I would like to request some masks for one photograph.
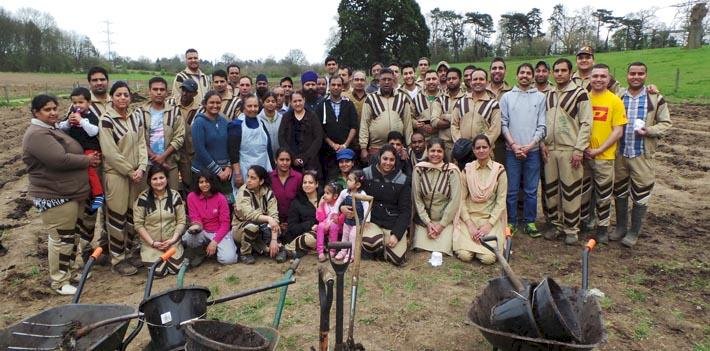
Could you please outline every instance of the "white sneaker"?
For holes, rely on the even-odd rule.
[[[58,294],[63,295],[74,295],[78,289],[72,285],[68,283],[66,283],[61,287],[55,290]]]

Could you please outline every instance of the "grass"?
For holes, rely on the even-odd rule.
[[[631,288],[627,288],[625,291],[626,296],[631,300],[634,302],[637,302],[642,303],[646,301],[646,294],[636,289]]]
[[[710,46],[705,46],[699,49],[691,50],[680,48],[669,48],[638,50],[620,52],[600,53],[595,54],[595,62],[609,65],[612,73],[620,82],[622,86],[626,86],[625,72],[628,64],[635,61],[643,61],[648,67],[648,82],[657,85],[663,95],[673,102],[685,101],[706,104],[710,103],[710,71],[706,67],[707,59],[710,55]],[[547,56],[549,57],[524,59],[518,58],[511,58],[507,63],[506,81],[511,84],[515,83],[515,72],[518,65],[524,62],[529,62],[533,64],[542,59],[551,64],[560,56]],[[489,68],[490,60],[480,62],[466,63],[457,63],[452,65],[461,69],[470,63],[478,67]],[[679,84],[677,90],[675,84],[677,70],[679,74]],[[568,55],[566,57],[575,63],[575,56]]]

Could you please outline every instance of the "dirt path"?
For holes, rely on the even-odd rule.
[[[657,181],[642,239],[635,250],[627,250],[616,244],[599,248],[592,256],[590,284],[607,294],[601,302],[609,338],[601,350],[707,350],[710,346],[710,303],[708,241],[710,230],[709,172],[710,168],[710,106],[674,105],[672,109],[673,129],[671,135],[662,142],[656,160],[658,166]],[[369,350],[489,350],[490,346],[466,320],[469,304],[491,278],[499,274],[497,268],[465,264],[446,256],[443,267],[432,268],[427,265],[428,254],[418,253],[412,255],[406,267],[396,268],[377,262],[364,261],[358,306],[356,337]],[[3,231],[3,242],[11,251],[0,259],[0,328],[50,307],[69,302],[69,298],[55,296],[48,287],[46,263],[46,236],[34,208],[28,210],[25,195],[27,180],[19,155],[21,139],[29,119],[27,109],[0,109],[0,227]],[[281,350],[301,350],[317,345],[318,305],[315,256],[306,257],[297,274],[297,283],[291,287],[281,325]],[[517,235],[511,265],[520,275],[534,279],[550,275],[564,284],[579,286],[581,277],[579,263],[581,249]],[[210,261],[187,275],[186,282],[209,287],[216,297],[279,279],[287,266],[259,260],[255,266],[235,265],[224,268]],[[96,267],[93,278],[88,282],[82,303],[121,303],[137,306],[143,294],[144,275],[120,278],[105,267]],[[215,306],[209,310],[210,317],[253,325],[268,325],[272,319],[278,295],[271,292]],[[130,349],[138,350],[149,341],[145,327]],[[157,292],[175,285],[174,278],[157,281],[153,290]]]

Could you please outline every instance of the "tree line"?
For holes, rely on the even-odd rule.
[[[591,45],[598,51],[617,51],[669,47],[685,45],[692,30],[693,11],[702,14],[695,32],[700,32],[700,38],[710,27],[710,23],[699,7],[705,8],[706,2],[691,2],[677,5],[676,23],[670,25],[659,20],[654,14],[658,8],[642,8],[635,12],[622,15],[615,14],[612,9],[596,9],[589,6],[573,11],[561,4],[554,5],[551,16],[544,20],[540,8],[533,8],[526,12],[509,12],[502,15],[496,24],[489,14],[478,12],[458,12],[436,8],[427,14],[427,21],[431,31],[428,46],[433,60],[474,61],[493,56],[543,56],[561,54],[573,54],[581,45]],[[547,32],[543,32],[543,28],[546,23]],[[701,40],[701,45],[708,42]],[[491,40],[496,33],[495,40]]]
[[[342,63],[355,68],[368,68],[372,62],[416,62],[420,56],[429,56],[434,61],[471,62],[494,56],[531,56],[538,57],[560,54],[573,54],[581,45],[592,45],[598,51],[613,51],[681,46],[697,47],[707,43],[705,34],[710,30],[710,23],[706,1],[690,1],[678,5],[675,23],[669,25],[660,21],[654,15],[656,8],[643,8],[638,11],[624,15],[616,15],[613,10],[587,7],[571,11],[562,4],[554,5],[550,18],[544,19],[540,8],[533,8],[526,12],[511,12],[503,14],[496,22],[490,14],[479,12],[460,12],[435,8],[425,16],[415,0],[376,1],[372,0],[341,0],[338,7],[337,27],[333,28],[327,43],[328,53]],[[51,15],[26,7],[12,13],[0,8],[0,71],[57,72],[85,72],[90,66],[100,65],[118,71],[134,70],[170,74],[184,69],[184,58],[180,55],[151,59],[146,57],[132,58],[110,53],[111,60],[101,55],[88,36],[59,29]],[[296,76],[306,69],[317,69],[323,66],[321,62],[309,64],[301,50],[295,49],[279,60],[272,57],[256,60],[242,60],[231,53],[225,53],[217,60],[200,62],[206,73],[235,62],[246,72],[264,73],[270,76]]]

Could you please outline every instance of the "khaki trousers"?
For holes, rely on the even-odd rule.
[[[77,268],[75,263],[80,237],[77,230],[77,219],[81,217],[85,207],[77,201],[70,201],[62,205],[47,210],[41,213],[42,222],[49,232],[48,245],[48,263],[52,289],[58,289],[63,285],[69,283],[72,276],[72,270]]]
[[[544,164],[543,171],[542,187],[543,209],[547,218],[558,230],[563,232],[568,235],[577,235],[579,231],[581,196],[583,171],[583,167],[573,168],[570,162],[573,150],[551,150],[549,153],[549,160]]]
[[[363,232],[362,249],[367,252],[376,255],[383,255],[385,261],[389,262],[396,266],[402,265],[405,261],[405,256],[407,248],[407,232],[397,243],[392,249],[387,245],[390,235],[392,235],[390,230],[384,229],[373,223],[367,221],[364,225]]]
[[[644,155],[631,158],[624,157],[619,152],[615,161],[614,167],[614,196],[617,198],[625,198],[631,195],[631,198],[635,205],[647,205],[650,199],[651,193],[655,183],[655,166],[652,158],[648,158]]]
[[[111,173],[107,173],[104,177],[105,183],[106,207],[106,228],[109,239],[109,249],[111,256],[111,264],[115,265],[126,258],[126,252],[134,247],[134,244],[138,245],[138,237],[135,232],[134,228],[132,208],[134,203],[139,195],[147,186],[145,182],[137,183],[132,182],[127,176],[119,175]]]
[[[584,173],[581,214],[581,218],[585,219],[589,218],[592,212],[592,206],[595,211],[599,226],[608,227],[610,220],[611,199],[613,191],[614,175],[614,160],[584,160]],[[594,199],[592,202],[592,195]]]

